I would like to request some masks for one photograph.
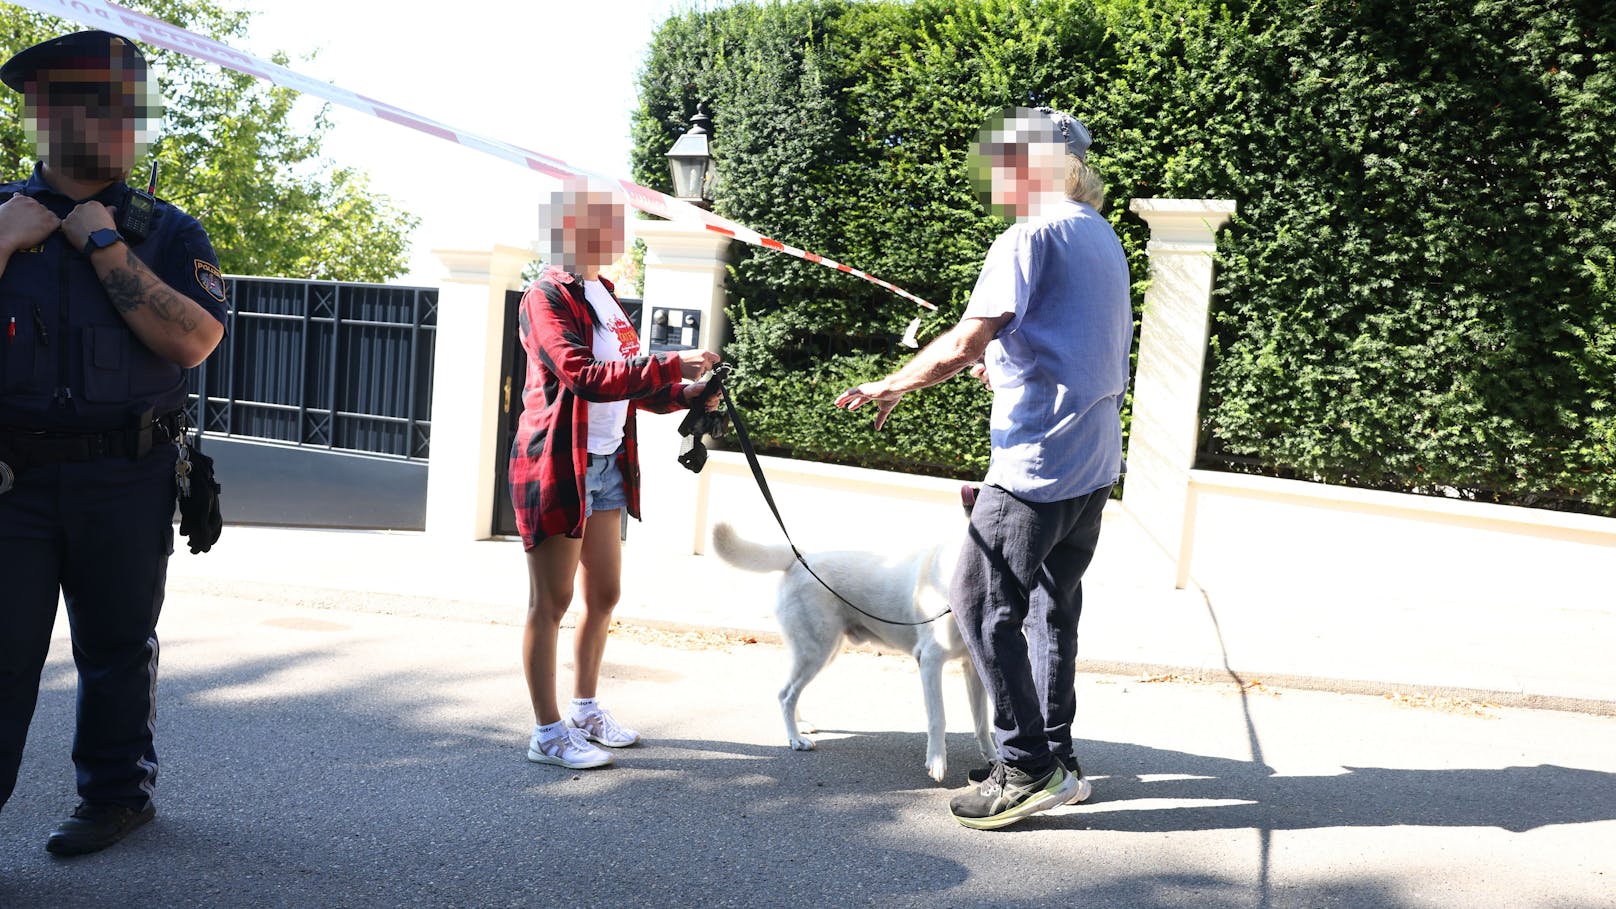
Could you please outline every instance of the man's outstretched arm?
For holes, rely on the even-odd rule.
[[[875,424],[877,430],[881,429],[891,411],[905,393],[940,383],[981,359],[988,345],[1014,316],[1012,312],[993,318],[965,318],[947,332],[935,339],[900,369],[885,378],[864,384],[843,392],[834,402],[836,406],[854,410],[866,403],[875,403],[878,409]]]

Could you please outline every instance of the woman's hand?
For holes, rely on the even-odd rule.
[[[720,361],[719,355],[709,350],[679,350],[678,355],[681,365],[681,373],[683,378],[689,380],[696,379],[708,371]]]
[[[683,401],[688,408],[694,406],[704,392],[707,386],[706,382],[687,384],[683,390]],[[710,412],[718,410],[723,400],[723,393],[721,390],[706,401],[706,410]]]

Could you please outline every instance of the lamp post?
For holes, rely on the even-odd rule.
[[[709,150],[709,139],[711,135],[711,120],[707,104],[703,102],[697,104],[697,113],[691,118],[689,130],[678,138],[667,154],[676,197],[706,209],[711,207],[707,196],[712,176],[712,157]]]

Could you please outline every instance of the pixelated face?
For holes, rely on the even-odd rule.
[[[593,189],[581,184],[571,184],[566,188],[552,195],[551,203],[540,208],[540,247],[549,263],[572,273],[583,273],[609,265],[623,253],[625,248],[625,213],[622,199],[612,190]]]
[[[55,69],[41,74],[25,90],[24,125],[40,159],[76,178],[91,181],[125,178],[149,147],[163,112],[154,80],[149,80],[144,72],[134,75],[101,67]]]
[[[1065,148],[1051,120],[1040,112],[1024,108],[1009,108],[990,120],[969,148],[968,165],[972,186],[993,214],[1012,219],[1033,215],[1051,199],[1058,198],[1064,184]]]

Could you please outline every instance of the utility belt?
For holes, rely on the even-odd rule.
[[[142,460],[158,445],[174,439],[180,434],[182,413],[177,411],[154,418],[144,414],[133,428],[98,432],[30,431],[0,428],[0,494],[10,490],[16,475],[38,467],[61,463],[78,463],[107,458],[126,458],[132,461]]]

